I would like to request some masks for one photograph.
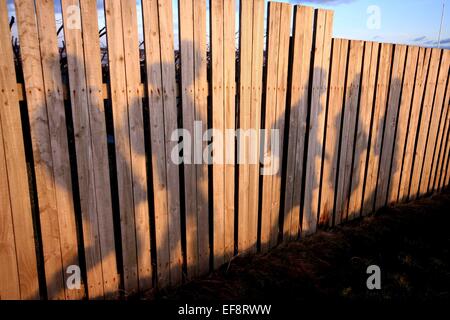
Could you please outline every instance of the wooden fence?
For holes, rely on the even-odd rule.
[[[220,267],[235,255],[267,250],[282,241],[294,240],[315,232],[317,227],[327,227],[365,215],[389,204],[410,200],[442,189],[449,184],[450,83],[449,78],[450,51],[428,48],[332,38],[333,11],[269,2],[266,25],[264,0],[211,0],[208,11],[206,0],[178,0],[179,50],[175,46],[172,0],[144,0],[138,8],[135,1],[104,0],[107,36],[107,65],[101,65],[97,0],[61,0],[64,29],[64,61],[60,61],[62,47],[57,41],[54,0],[14,0],[20,45],[13,51],[6,0],[1,0],[0,9],[0,299],[49,299],[112,298],[157,288],[176,285]],[[279,166],[277,174],[261,175],[262,164],[236,162],[238,158],[274,152],[267,133],[256,137],[257,143],[239,150],[233,147],[213,150],[232,162],[181,164],[171,162],[171,154],[178,142],[170,138],[179,126],[194,134],[196,121],[201,121],[202,132],[210,127],[223,132],[227,129],[278,129],[281,152],[275,160]],[[73,281],[73,265],[81,267],[82,284],[79,289],[66,286]],[[139,47],[138,16],[143,18],[144,50]],[[239,30],[235,30],[236,11],[239,15]],[[190,156],[202,159],[201,151]]]

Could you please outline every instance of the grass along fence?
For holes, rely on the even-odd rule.
[[[57,39],[54,1],[15,0],[19,45],[13,51],[6,0],[0,3],[0,243],[0,299],[51,299],[112,298],[174,285],[209,272],[229,261],[235,255],[267,250],[282,241],[294,240],[315,232],[317,227],[332,226],[367,214],[389,204],[406,201],[440,190],[449,184],[450,85],[449,80],[450,51],[446,50],[332,38],[333,12],[269,1],[266,25],[264,0],[212,0],[208,3],[198,0],[178,0],[179,49],[175,50],[172,0],[143,0],[139,8],[134,1],[104,0],[107,36],[107,64],[102,66],[97,7],[97,0],[61,0],[65,54],[61,63],[61,49]],[[201,121],[201,133],[211,127],[223,133],[228,129],[276,129],[279,135],[274,145],[267,130],[251,145],[225,135],[225,145],[215,136],[200,146],[233,161],[176,165],[170,158],[179,141],[170,137],[175,129],[184,128],[194,135],[196,121]],[[243,162],[240,158],[276,154],[269,166],[276,167],[275,174],[260,175],[266,164]],[[79,289],[68,289],[72,265],[81,266],[82,284]],[[142,16],[145,49],[139,49],[138,16]],[[235,7],[239,5],[239,42],[236,50]]]

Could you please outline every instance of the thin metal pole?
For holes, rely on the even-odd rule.
[[[442,6],[442,10],[440,26],[439,31],[438,38],[437,47],[440,48],[441,35],[443,23],[444,14],[445,4],[445,0],[443,0]]]

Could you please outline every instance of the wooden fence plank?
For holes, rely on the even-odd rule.
[[[102,68],[100,58],[100,46],[98,32],[98,21],[96,0],[86,0],[80,2],[80,9],[82,19],[84,62],[89,108],[89,118],[93,156],[95,187],[95,193],[97,201],[97,210],[96,214],[89,212],[83,218],[83,234],[85,247],[91,247],[90,251],[85,248],[85,254],[88,272],[88,282],[97,283],[102,275],[104,297],[111,299],[117,297],[119,281],[117,267],[111,193],[107,191],[110,190],[109,163],[105,114],[103,96],[106,91],[102,82]],[[88,290],[89,298],[97,296]],[[96,272],[89,278],[91,270]],[[99,59],[92,58],[86,59],[86,57],[95,57]],[[100,258],[102,264],[98,264]]]
[[[103,284],[103,279],[101,265],[100,248],[95,240],[99,238],[99,232],[97,220],[97,200],[95,190],[96,186],[93,168],[94,168],[94,161],[92,156],[94,152],[92,142],[90,127],[89,111],[84,62],[83,42],[81,25],[73,25],[81,22],[80,8],[77,0],[61,0],[64,29],[64,37],[66,48],[70,89],[70,93],[75,142],[76,148],[78,180],[80,195],[80,206],[83,219],[89,219],[89,214],[95,215],[94,219],[90,219],[94,224],[92,228],[86,223],[84,224],[86,233],[85,240],[86,261],[88,262],[88,282],[89,298],[104,297]],[[89,237],[94,230],[94,240]]]
[[[253,8],[253,0],[249,1],[240,1],[239,24],[240,22],[239,32],[239,67],[240,71],[239,80],[239,120],[238,153],[239,172],[238,189],[238,242],[237,246],[240,253],[249,250],[248,243],[249,195],[249,167],[248,160],[250,153],[250,148],[248,140],[243,134],[249,132],[250,126],[251,94],[252,48],[253,36],[252,32]]]
[[[431,59],[427,78],[426,87],[423,100],[423,104],[418,133],[414,157],[414,161],[412,170],[411,185],[409,199],[415,199],[419,196],[422,195],[420,191],[420,181],[423,171],[424,157],[428,136],[428,132],[430,123],[430,119],[433,105],[433,100],[436,88],[438,73],[442,51],[439,49],[432,49],[431,55]]]
[[[450,102],[450,76],[448,81],[447,88],[446,97],[444,101],[448,101],[444,106],[447,113],[446,118],[445,129],[443,135],[443,140],[440,159],[439,160],[439,164],[437,168],[435,186],[436,190],[441,191],[443,186],[444,180],[444,176],[443,174],[445,170],[445,166],[448,155],[448,148],[450,145],[449,141],[450,125],[450,107],[448,102]]]
[[[179,3],[179,24],[180,46],[181,74],[181,92],[182,108],[183,128],[194,134],[195,108],[195,100],[194,95],[196,74],[195,70],[194,56],[196,48],[194,41],[193,1],[189,0],[181,0]],[[189,158],[189,162],[185,159],[184,170],[185,209],[186,229],[186,244],[187,276],[190,278],[198,275],[198,242],[197,231],[198,227],[197,208],[197,186],[196,167],[192,165],[193,161],[193,154],[185,154],[185,158]]]
[[[450,163],[450,156],[447,156],[447,161],[445,165],[445,173],[443,179],[443,187],[446,188],[449,186],[450,180],[450,167],[449,169]],[[450,154],[450,152],[447,147],[447,154]]]
[[[313,36],[313,26],[314,8],[303,6],[294,6],[294,21],[292,59],[292,63],[289,72],[291,72],[290,94],[290,116],[287,158],[287,171],[285,193],[283,235],[283,240],[292,240],[298,237],[300,229],[300,217],[301,197],[303,170],[303,160],[308,106],[310,63],[303,63],[311,60],[311,55]]]
[[[121,235],[124,277],[124,287],[126,292],[130,293],[138,290],[138,279],[135,223],[133,196],[132,145],[130,134],[129,111],[129,107],[127,99],[127,88],[123,30],[121,6],[121,2],[117,1],[107,0],[104,3],[105,7],[107,35],[108,54],[110,77],[111,99],[114,123],[114,131],[117,175],[121,226]]]
[[[389,91],[389,95],[386,113],[383,143],[381,151],[381,157],[377,185],[377,190],[375,204],[375,211],[386,205],[388,196],[390,172],[391,167],[397,122],[404,73],[406,52],[406,46],[402,45],[395,45],[394,54]]]
[[[450,143],[447,143],[447,147],[446,156],[447,158],[445,164],[444,163],[445,173],[443,170],[442,179],[443,183],[442,181],[443,188],[447,188],[449,186],[450,182],[450,167],[449,169],[450,163]]]
[[[446,178],[444,184],[445,187],[449,187],[448,186],[450,182],[450,171],[448,167],[450,162],[447,163]]]
[[[263,176],[263,195],[261,213],[261,250],[265,251],[276,244],[278,239],[281,186],[281,164],[283,163],[282,154],[283,147],[286,100],[287,74],[287,69],[289,50],[291,9],[290,5],[269,3],[269,20],[268,24],[269,28],[267,68],[266,100],[265,123],[264,156],[271,160],[265,170],[269,170],[268,174]],[[272,141],[272,130],[277,130],[279,134],[277,141]],[[279,144],[274,146],[272,143]]]
[[[403,163],[400,181],[399,201],[403,202],[408,199],[410,187],[412,167],[414,158],[414,149],[418,127],[419,116],[420,116],[422,105],[422,100],[426,83],[425,83],[431,55],[431,49],[420,48],[415,79],[413,99],[411,107],[410,117]]]
[[[387,204],[392,204],[398,201],[401,174],[404,154],[406,144],[408,123],[409,121],[413,95],[414,81],[418,61],[419,47],[407,47],[407,56],[403,80],[401,99],[398,114],[398,121],[394,143],[394,149],[392,157],[392,164],[389,187],[387,198]]]
[[[206,22],[207,18],[206,13],[206,6],[203,0],[194,0],[194,15],[195,27],[194,38],[195,48],[194,61],[196,78],[195,79],[195,110],[196,120],[201,122],[203,132],[207,131],[208,117],[208,92],[207,69],[207,53]],[[209,204],[208,175],[208,164],[204,163],[197,166],[197,189],[198,187],[197,199],[198,221],[199,221],[198,230],[199,259],[200,263],[199,270],[200,274],[206,274],[209,270],[210,253],[209,228]],[[207,142],[203,140],[202,147],[203,151],[207,146]],[[199,151],[198,158],[202,157],[201,151]],[[234,219],[233,221],[233,232],[234,230]],[[234,17],[234,10],[232,15]]]
[[[439,190],[439,184],[440,174],[442,166],[442,162],[445,151],[445,147],[447,142],[446,138],[448,129],[448,120],[447,122],[449,106],[450,98],[450,75],[447,80],[447,86],[444,92],[445,96],[443,100],[442,113],[438,135],[436,145],[436,152],[432,166],[432,171],[430,179],[429,188],[429,192],[434,192]]]
[[[428,137],[425,149],[424,161],[422,175],[419,188],[420,195],[425,195],[428,191],[429,182],[430,182],[434,153],[437,146],[436,142],[438,133],[440,120],[442,113],[447,81],[449,73],[450,57],[450,51],[448,50],[443,51],[437,81],[430,122]]]
[[[212,137],[213,145],[212,144],[213,152],[213,221],[214,225],[213,230],[214,267],[218,267],[224,263],[224,248],[225,232],[224,228],[225,210],[225,182],[224,159],[224,143],[223,139],[225,130],[224,115],[224,94],[223,89],[224,85],[223,80],[224,69],[223,60],[223,52],[224,48],[223,43],[223,20],[224,16],[222,0],[211,1],[211,76],[212,98],[212,125],[216,133],[222,137],[215,135]]]
[[[280,15],[280,34],[278,59],[277,82],[276,90],[277,94],[275,118],[275,124],[272,125],[273,129],[278,130],[279,136],[279,145],[271,155],[271,169],[269,173],[272,177],[272,188],[273,192],[272,196],[271,213],[271,235],[270,240],[271,246],[275,246],[278,239],[279,231],[281,187],[281,181],[283,158],[285,123],[287,86],[288,76],[289,49],[290,39],[291,17],[292,13],[291,6],[287,4],[282,4]]]
[[[349,211],[348,215],[352,218],[359,217],[361,213],[364,186],[366,173],[366,162],[369,149],[370,128],[372,117],[375,93],[376,77],[378,66],[379,44],[372,42],[365,42],[363,69],[361,84],[360,102],[359,107],[353,166],[352,181],[349,204]]]
[[[177,115],[175,89],[176,85],[175,80],[174,48],[173,31],[172,6],[172,1],[168,0],[159,0],[159,18],[160,30],[161,52],[161,61],[162,81],[164,108],[165,136],[169,137],[172,132],[177,129]],[[171,263],[170,274],[171,285],[179,284],[181,281],[182,272],[181,268],[182,266],[180,224],[179,176],[179,167],[172,162],[168,160],[172,151],[176,146],[177,142],[170,142],[166,141],[167,180],[169,223],[170,259]]]
[[[252,49],[252,64],[251,77],[252,77],[251,90],[250,128],[254,129],[256,134],[256,138],[253,143],[255,144],[254,148],[256,152],[256,156],[260,155],[260,136],[259,132],[261,124],[262,87],[263,71],[264,33],[265,0],[253,0],[253,23],[252,30],[253,34]],[[250,163],[249,168],[249,199],[248,248],[252,251],[256,250],[258,233],[258,202],[260,170],[260,162],[259,156],[255,164]]]
[[[151,136],[153,184],[155,224],[156,236],[156,245],[157,275],[158,285],[167,285],[170,281],[170,261],[169,238],[169,228],[167,199],[167,182],[165,140],[164,135],[164,113],[162,89],[161,76],[161,64],[158,13],[158,0],[142,1],[143,15],[147,79],[147,89],[149,101]]]
[[[277,104],[277,77],[279,58],[280,40],[281,8],[281,3],[273,2],[269,2],[268,8],[267,29],[266,69],[265,100],[265,131],[263,143],[263,151],[264,157],[269,157],[272,153],[270,141],[270,130],[275,127],[277,120],[275,116]],[[261,251],[267,251],[272,244],[272,234],[274,231],[271,224],[272,200],[273,192],[272,175],[263,175],[261,214]]]
[[[319,199],[321,168],[325,119],[329,67],[331,52],[331,39],[333,19],[333,12],[328,10],[316,10],[315,25],[316,31],[314,43],[314,66],[312,83],[311,104],[308,143],[306,172],[305,173],[305,191],[303,209],[302,232],[305,235],[314,233],[316,229],[319,206]]]
[[[36,8],[43,76],[47,102],[47,111],[49,118],[49,124],[53,157],[54,176],[55,180],[59,230],[54,223],[55,217],[49,217],[47,229],[42,228],[44,249],[44,259],[46,263],[46,274],[48,295],[50,299],[57,299],[64,298],[65,281],[69,275],[65,271],[69,265],[78,265],[77,240],[75,217],[72,189],[72,181],[70,165],[65,113],[62,92],[62,83],[56,31],[54,4],[50,1],[40,1],[35,3]],[[66,298],[70,298],[73,290],[66,290]],[[54,245],[60,240],[60,246]]]
[[[342,129],[342,133],[340,143],[340,148],[339,171],[337,179],[335,218],[335,223],[338,224],[347,219],[355,218],[352,216],[348,217],[348,208],[351,191],[352,164],[358,108],[359,94],[361,79],[364,42],[360,41],[351,41],[349,51],[349,62],[347,70],[346,87],[344,102]]]
[[[333,223],[333,217],[335,196],[336,184],[336,177],[338,162],[338,153],[342,112],[343,108],[345,80],[347,65],[349,40],[333,39],[333,55],[330,76],[330,80],[329,97],[327,111],[327,122],[326,124],[324,158],[322,178],[322,184],[319,219],[319,225],[326,226],[331,226]]]
[[[236,10],[235,0],[224,0],[223,20],[224,24],[224,34],[223,38],[224,44],[224,63],[224,98],[225,126],[226,130],[233,129],[233,134],[236,127],[236,107],[235,103],[236,93],[236,82],[235,78],[236,74],[235,65],[236,65],[235,38],[235,14]],[[235,201],[235,141],[234,137],[226,134],[224,139],[225,143],[225,175],[224,179],[225,189],[224,246],[224,251],[225,261],[229,261],[234,254],[234,245]]]
[[[377,87],[371,131],[371,138],[367,172],[362,213],[364,216],[374,210],[376,186],[380,161],[381,147],[384,125],[388,95],[389,79],[391,68],[393,46],[390,44],[381,44],[380,63],[378,69]]]
[[[204,19],[198,19],[195,24],[193,16],[197,10],[204,13],[203,6],[200,6],[194,9],[194,4],[199,2],[189,0],[179,1],[179,9],[180,25],[179,29],[180,35],[181,80],[181,92],[183,123],[183,128],[188,130],[195,137],[194,125],[196,120],[196,104],[197,100],[195,99],[197,78],[200,76],[201,69],[196,69],[195,56],[198,50],[202,50],[195,41],[196,26],[200,25],[200,30],[204,30],[205,16],[199,15]],[[199,228],[199,211],[197,202],[201,200],[202,196],[201,192],[197,186],[197,168],[195,159],[197,150],[194,150],[194,154],[185,155],[190,160],[185,159],[184,171],[184,175],[186,230],[186,245],[187,275],[189,279],[198,275],[201,263],[199,259],[200,244],[199,239],[200,235]],[[208,219],[204,222],[208,223]]]
[[[313,76],[311,86],[311,102],[309,114],[310,114],[309,132],[306,155],[306,164],[303,211],[301,227],[301,236],[311,234],[315,232],[315,228],[317,215],[315,211],[316,204],[319,205],[318,200],[318,191],[316,190],[319,186],[319,182],[316,177],[316,173],[321,165],[320,161],[322,157],[317,149],[321,149],[321,142],[320,133],[322,130],[320,120],[320,114],[326,106],[320,104],[320,97],[324,93],[322,89],[321,76],[322,72],[328,72],[322,69],[326,21],[326,11],[320,10],[315,10],[314,25],[313,63],[314,68],[311,72]]]
[[[259,167],[259,133],[261,113],[262,75],[264,28],[264,1],[260,0],[240,1],[240,90],[239,94],[240,104],[240,124],[238,140],[239,151],[238,158],[240,164],[239,171],[238,248],[240,253],[255,252],[257,243],[258,211]]]
[[[180,45],[181,75],[181,91],[183,128],[194,134],[195,108],[195,100],[194,96],[196,76],[194,58],[195,50],[197,50],[194,40],[194,30],[193,7],[194,1],[188,0],[181,0],[179,3],[179,23]],[[198,249],[198,238],[197,234],[198,230],[197,203],[197,184],[196,167],[192,166],[193,160],[193,154],[185,155],[190,158],[188,163],[184,165],[185,214],[186,224],[186,245],[187,275],[189,279],[198,275]],[[203,21],[196,21],[200,23]]]
[[[172,150],[176,147],[177,141],[170,141],[171,134],[177,127],[177,114],[175,96],[175,74],[173,42],[172,11],[171,1],[165,0],[144,0],[142,4],[143,12],[144,34],[147,69],[147,89],[149,98],[152,152],[153,187],[154,193],[155,219],[157,258],[157,274],[158,286],[174,285],[181,282],[182,263],[181,248],[179,184],[179,175],[178,166],[170,160]]]
[[[62,272],[57,270],[62,268],[61,262],[60,243],[54,239],[59,239],[58,211],[53,170],[52,149],[50,138],[42,70],[42,64],[35,61],[40,61],[41,57],[39,49],[39,43],[34,4],[30,1],[17,0],[16,5],[18,28],[21,44],[21,50],[22,64],[27,105],[29,114],[37,192],[44,249],[50,258],[46,263],[47,273],[54,273],[58,278],[49,281],[60,283],[59,287],[63,286]],[[53,292],[50,285],[50,297],[53,297]]]
[[[21,299],[16,250],[12,217],[9,188],[8,183],[8,175],[7,171],[4,146],[1,121],[0,122],[0,206],[0,260],[2,261],[2,265],[0,275],[0,300],[17,300]]]
[[[218,267],[232,257],[234,252],[234,139],[227,135],[226,129],[235,129],[234,119],[235,115],[234,106],[235,92],[234,88],[235,78],[234,63],[235,59],[234,42],[234,15],[230,16],[230,12],[234,12],[234,1],[215,0],[211,2],[211,38],[212,96],[212,121],[215,132],[221,135],[220,139],[214,135],[213,140],[213,148],[214,164],[213,168],[214,212],[213,216],[214,222],[214,267]]]
[[[27,172],[20,114],[12,49],[10,43],[10,33],[3,31],[0,35],[0,76],[0,116],[2,140],[2,146],[4,155],[0,157],[6,159],[6,169],[8,173],[8,185],[12,216],[12,222],[15,239],[17,265],[21,299],[39,299],[39,292],[33,224]],[[0,6],[0,30],[9,30],[8,14],[6,1],[1,1]],[[2,210],[2,216],[8,212]],[[0,294],[4,295],[3,290]]]
[[[127,94],[130,136],[131,150],[131,159],[133,190],[135,228],[136,236],[137,264],[138,272],[139,290],[149,290],[152,286],[152,268],[150,258],[150,238],[149,209],[147,191],[146,157],[145,153],[144,130],[142,104],[142,95],[140,92],[140,58],[138,34],[137,14],[136,3],[129,1],[122,1],[122,17],[124,44],[124,52],[126,75]]]

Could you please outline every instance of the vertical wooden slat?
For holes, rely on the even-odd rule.
[[[54,272],[55,279],[49,280],[55,284],[60,283],[59,287],[63,286],[62,273],[56,270],[61,269],[60,242],[53,239],[59,239],[58,209],[57,207],[56,190],[53,171],[52,149],[50,137],[41,63],[37,63],[41,59],[34,3],[30,1],[23,1],[17,0],[16,5],[18,28],[21,44],[21,52],[27,104],[29,114],[36,182],[44,249],[44,255],[51,257],[45,262],[47,274]],[[51,285],[49,298],[53,298],[53,285]]]
[[[446,98],[443,100],[445,101],[444,108],[446,110],[445,125],[443,135],[443,141],[441,145],[441,150],[439,160],[439,162],[436,173],[435,185],[435,189],[441,191],[443,184],[444,180],[443,178],[443,174],[445,170],[445,166],[448,155],[449,138],[450,126],[450,108],[449,104],[450,100],[450,76],[447,85]]]
[[[236,127],[236,108],[235,103],[236,89],[235,70],[236,58],[235,47],[236,43],[235,36],[235,0],[224,0],[224,21],[223,19],[224,27],[223,43],[224,49],[224,95],[225,129],[234,131]],[[235,195],[235,141],[234,136],[225,134],[225,149],[224,153],[225,161],[225,176],[224,180],[225,188],[225,195],[224,242],[224,251],[225,261],[229,261],[234,254],[234,239]]]
[[[442,185],[443,183],[443,188],[448,188],[449,182],[450,173],[449,175],[450,156],[447,156],[447,160],[445,164],[444,165],[445,170],[443,170],[443,180]]]
[[[44,86],[46,94],[46,98],[53,158],[53,163],[58,213],[59,231],[55,226],[54,217],[49,217],[45,227],[41,224],[42,228],[44,249],[44,260],[49,263],[45,265],[48,295],[50,299],[64,298],[64,282],[68,275],[65,271],[69,265],[78,265],[77,240],[72,188],[72,181],[69,157],[65,112],[64,108],[63,93],[56,29],[54,5],[53,1],[35,1],[36,8]],[[69,298],[73,291],[66,289],[66,297]],[[54,246],[58,241],[59,236],[60,246]],[[58,250],[61,256],[58,258]]]
[[[136,239],[137,262],[139,289],[143,291],[151,288],[152,284],[152,274],[150,256],[150,238],[149,209],[147,191],[147,181],[143,118],[142,105],[142,95],[140,91],[140,58],[138,34],[137,13],[136,4],[132,1],[122,1],[122,17],[124,44],[128,109],[131,150],[131,160],[133,191],[133,198]]]
[[[234,63],[235,59],[234,46],[234,15],[230,13],[235,11],[234,1],[215,0],[211,2],[211,42],[212,120],[214,131],[222,137],[213,136],[213,154],[214,158],[213,173],[214,211],[213,215],[214,225],[213,231],[214,237],[214,267],[219,266],[231,258],[234,252],[234,169],[234,140],[227,134],[226,130],[235,128],[234,120],[235,116],[234,106],[235,92],[234,88],[235,78]]]
[[[224,263],[224,242],[225,236],[224,232],[225,204],[224,148],[223,138],[225,130],[224,115],[224,107],[223,76],[224,72],[223,57],[223,27],[224,29],[223,21],[224,17],[223,6],[223,1],[219,0],[212,0],[210,9],[211,11],[211,17],[210,21],[211,27],[211,76],[212,98],[212,126],[216,134],[212,137],[213,143],[213,220],[214,225],[213,232],[214,266],[217,267]]]
[[[270,126],[275,130],[278,130],[279,136],[277,153],[272,152],[271,159],[272,191],[273,189],[271,208],[271,234],[270,241],[272,247],[277,243],[279,229],[279,222],[281,194],[281,177],[282,171],[284,142],[286,103],[287,86],[288,76],[289,49],[290,39],[291,18],[292,12],[290,4],[281,4],[280,21],[279,44],[278,60],[277,81],[276,89],[277,95],[275,115],[274,119],[275,123]]]
[[[2,262],[0,276],[0,300],[18,300],[21,298],[17,260],[16,249],[13,226],[8,179],[3,138],[1,120],[0,122],[0,206],[0,259]]]
[[[100,58],[100,47],[98,33],[98,21],[96,0],[86,0],[80,2],[80,6],[83,35],[84,62],[89,110],[89,121],[91,133],[95,186],[95,194],[97,202],[97,210],[96,215],[90,212],[83,216],[83,232],[85,249],[85,253],[88,272],[88,282],[97,283],[102,272],[103,290],[105,298],[113,298],[117,296],[119,282],[116,259],[111,193],[110,192],[109,162],[107,146],[107,137],[103,96],[102,69]],[[94,293],[88,290],[89,297],[97,297]],[[91,280],[89,280],[90,272],[95,270],[95,274],[91,274]]]
[[[450,136],[450,128],[448,131],[447,139],[447,143],[445,151],[445,155],[441,175],[441,180],[440,185],[441,183],[441,189],[444,188],[448,188],[449,184],[450,176],[450,172],[449,168],[450,162],[450,141],[448,140]]]
[[[406,53],[406,46],[402,45],[396,45],[394,51],[393,65],[392,66],[389,93],[386,115],[383,141],[377,186],[375,209],[376,210],[386,205],[388,193],[390,173],[395,135],[402,87]]]
[[[272,152],[270,142],[270,130],[274,128],[277,121],[275,114],[277,106],[277,77],[279,58],[278,60],[280,45],[281,3],[273,2],[269,2],[268,7],[267,30],[266,66],[265,103],[265,128],[263,152],[264,156],[270,156]],[[271,219],[273,189],[272,179],[272,175],[263,175],[261,215],[261,250],[266,252],[271,244],[272,233],[276,230],[272,230]]]
[[[250,123],[250,128],[254,129],[256,134],[256,138],[251,144],[255,144],[253,152],[256,152],[257,160],[255,164],[251,163],[249,166],[249,203],[248,208],[249,212],[248,227],[248,250],[253,251],[256,249],[258,232],[259,181],[260,175],[260,163],[258,155],[260,155],[260,140],[261,114],[262,94],[263,62],[264,38],[264,20],[265,4],[264,0],[253,0],[253,18],[252,25],[253,39],[252,43],[251,96]]]
[[[370,127],[372,116],[375,93],[375,86],[378,63],[379,43],[367,42],[365,44],[360,101],[358,115],[358,119],[354,154],[351,190],[349,203],[348,216],[352,218],[359,217],[361,212],[363,197],[363,191],[366,173],[366,165],[369,142]]]
[[[309,130],[306,170],[304,204],[303,210],[302,233],[306,235],[314,233],[316,229],[319,206],[319,195],[323,145],[326,105],[327,96],[329,67],[331,52],[331,39],[333,19],[333,12],[328,10],[316,10],[315,25],[316,30],[314,44],[314,66],[312,84],[312,89]]]
[[[181,252],[179,182],[179,175],[178,166],[171,159],[171,153],[178,142],[170,140],[171,134],[177,127],[177,112],[176,108],[174,50],[171,0],[142,0],[147,77],[147,90],[149,97],[151,135],[153,182],[155,215],[157,274],[158,286],[164,286],[170,284],[174,285],[181,282],[181,269],[182,261]]]
[[[346,91],[344,99],[344,105],[342,129],[339,165],[339,171],[337,181],[335,216],[335,221],[337,225],[343,220],[347,219],[349,200],[351,192],[352,163],[357,119],[360,86],[362,69],[363,49],[364,42],[360,41],[351,41],[349,51],[349,61],[347,70]],[[354,218],[352,215],[348,218]]]
[[[261,111],[262,73],[264,29],[263,25],[264,19],[264,1],[260,0],[240,1],[240,129],[240,134],[238,138],[239,154],[239,173],[238,248],[241,253],[252,252],[256,251],[258,218],[259,163],[259,134]]]
[[[382,44],[381,47],[376,88],[377,88],[372,122],[370,147],[364,195],[362,214],[365,215],[373,211],[375,203],[375,196],[378,173],[380,162],[381,145],[384,128],[384,123],[386,112],[386,108],[388,96],[389,78],[391,69],[393,46],[390,44]]]
[[[194,125],[195,121],[201,121],[202,134],[207,124],[207,110],[203,110],[206,104],[205,86],[206,72],[205,62],[206,52],[206,7],[204,1],[181,0],[179,4],[179,21],[181,65],[181,93],[183,120],[183,127],[189,131],[194,144],[197,138]],[[202,160],[202,150],[193,150],[190,155],[189,163],[184,165],[185,197],[187,276],[191,278],[207,271],[209,266],[209,236],[208,207],[207,171],[203,171],[205,164],[199,164]],[[199,147],[203,146],[202,142]]]
[[[193,0],[179,0],[179,30],[180,50],[181,72],[181,94],[182,108],[183,128],[189,131],[192,139],[194,132],[195,110],[195,98],[194,96],[196,75],[195,70],[194,56],[196,48],[194,41],[194,37]],[[186,230],[186,247],[187,275],[190,279],[198,274],[198,244],[197,191],[197,186],[196,167],[193,165],[194,155],[190,153],[189,163],[184,164],[184,186],[185,208]],[[185,155],[185,162],[188,161],[188,155]],[[197,22],[202,24],[202,21]]]
[[[403,81],[401,99],[398,114],[398,121],[396,135],[394,142],[394,147],[392,165],[387,202],[391,204],[398,201],[400,182],[403,161],[407,135],[408,124],[412,102],[414,85],[414,80],[418,59],[419,47],[408,47],[408,49],[405,70]]]
[[[17,90],[15,70],[9,32],[0,32],[0,39],[0,88],[0,115],[2,142],[3,154],[0,158],[5,159],[6,169],[8,173],[7,179],[12,216],[12,223],[15,240],[17,265],[21,299],[39,299],[39,293],[33,224],[29,191],[21,121]],[[1,1],[0,6],[0,28],[5,31],[9,29],[7,8],[6,1]],[[2,218],[9,212],[3,209],[0,214]],[[3,287],[0,296],[5,295]],[[3,200],[4,194],[2,190],[1,195]],[[13,261],[5,262],[1,263],[14,263]],[[2,179],[6,179],[2,174]],[[10,260],[14,256],[9,256]]]
[[[196,120],[201,122],[202,129],[202,133],[207,130],[208,112],[208,106],[207,102],[208,96],[207,67],[207,63],[206,12],[206,5],[204,0],[194,0],[194,37],[193,35],[195,45],[194,50],[195,80],[195,114]],[[209,200],[210,198],[208,188],[208,165],[200,160],[203,164],[198,165],[196,170],[197,176],[197,203],[198,221],[199,273],[204,274],[209,271],[210,248],[209,233]],[[198,159],[202,157],[201,151],[207,147],[207,141],[202,141],[202,148],[198,154]],[[233,221],[233,229],[234,227],[234,219]]]
[[[419,48],[419,54],[415,79],[413,98],[411,108],[410,117],[405,148],[404,157],[400,181],[399,201],[402,202],[408,199],[410,187],[412,167],[414,158],[414,150],[418,128],[418,123],[422,105],[422,100],[426,83],[427,72],[430,61],[431,53],[431,49]]]
[[[286,104],[287,72],[289,53],[290,32],[291,20],[291,6],[287,4],[283,4],[269,3],[268,42],[267,76],[266,97],[264,155],[269,157],[269,163],[264,164],[269,173],[263,176],[263,189],[261,215],[261,250],[265,251],[276,244],[278,239],[281,189],[282,156],[284,133]],[[276,141],[272,141],[272,130],[276,130],[279,135]],[[270,63],[276,68],[272,72]],[[271,62],[268,61],[272,54],[274,54]],[[275,148],[272,143],[279,144]],[[270,100],[271,95],[275,96]],[[271,84],[269,80],[275,82]],[[272,38],[276,38],[274,42]]]
[[[172,132],[177,129],[177,118],[175,81],[174,45],[173,34],[172,1],[168,0],[159,0],[159,18],[160,30],[161,52],[161,63],[163,96],[164,100],[164,116],[166,141]],[[175,285],[181,282],[181,273],[182,259],[181,252],[180,219],[179,180],[179,167],[169,159],[171,153],[177,142],[166,142],[167,180],[167,189],[169,220],[170,261],[170,276],[171,284]]]
[[[336,177],[338,162],[338,153],[344,93],[345,79],[347,67],[349,40],[333,39],[333,54],[330,75],[329,100],[328,99],[326,131],[325,134],[326,140],[324,152],[323,174],[319,218],[319,225],[327,226],[331,226],[333,222],[334,203],[335,197],[336,181]]]
[[[239,252],[244,252],[248,250],[248,230],[249,208],[249,166],[248,164],[249,150],[248,142],[243,133],[249,132],[250,124],[251,96],[252,43],[253,36],[252,31],[253,7],[253,0],[245,1],[240,0],[240,5],[239,20],[240,24],[239,31],[239,67],[240,71],[239,80],[239,120],[238,153],[239,172],[238,189],[238,248]]]
[[[447,81],[447,86],[444,92],[445,96],[443,100],[442,113],[438,135],[436,145],[436,152],[433,163],[429,186],[429,192],[439,191],[439,185],[440,175],[442,167],[442,162],[447,142],[448,120],[448,116],[450,97],[450,75]]]
[[[114,123],[114,131],[118,188],[121,228],[122,248],[125,292],[130,293],[138,290],[138,285],[136,241],[135,222],[133,196],[133,183],[132,150],[130,133],[129,112],[129,107],[127,99],[127,88],[124,43],[124,35],[123,33],[121,1],[104,0],[105,7],[109,64],[111,95],[111,99]]]
[[[147,88],[149,103],[150,116],[152,160],[153,184],[156,239],[157,279],[159,285],[164,285],[170,283],[170,274],[169,228],[167,199],[167,188],[166,157],[164,131],[164,126],[165,128],[161,76],[161,64],[158,15],[158,4],[157,0],[142,1],[143,15],[147,78]]]
[[[445,172],[443,175],[443,187],[447,189],[450,183],[450,167],[449,169],[450,163],[450,151],[448,147],[447,148],[447,161],[445,165]]]
[[[313,25],[314,9],[310,7],[300,6],[295,6],[294,11],[292,62],[290,70],[291,74],[290,95],[290,116],[288,144],[286,185],[284,210],[283,239],[286,240],[297,239],[300,229],[300,217],[301,195],[303,172],[303,160],[308,106],[310,63],[304,63],[311,60],[311,55],[313,36]]]
[[[425,156],[425,152],[427,141],[431,114],[433,106],[433,101],[436,88],[439,68],[442,51],[441,49],[432,49],[429,69],[427,78],[425,91],[423,99],[423,103],[416,145],[414,156],[414,160],[411,179],[411,187],[409,197],[409,199],[415,199],[421,195],[420,190],[420,180],[422,176]]]
[[[86,227],[86,242],[87,248],[86,253],[88,264],[88,285],[91,298],[99,297],[103,297],[103,279],[101,267],[100,249],[97,243],[89,238],[89,230],[95,230],[95,237],[99,237],[98,233],[97,216],[97,200],[95,194],[94,162],[92,156],[93,152],[89,120],[89,111],[84,63],[83,42],[81,29],[81,25],[72,25],[74,21],[81,24],[81,17],[77,0],[61,0],[64,27],[64,37],[66,46],[72,114],[73,119],[77,161],[78,182],[80,191],[80,208],[84,219],[88,218],[90,213],[96,217],[91,220],[94,224],[92,228]]]
[[[427,193],[430,180],[433,162],[434,152],[437,146],[436,142],[439,126],[445,95],[447,81],[449,73],[450,57],[450,50],[444,50],[442,56],[437,81],[430,122],[428,137],[425,148],[424,162],[423,167],[422,175],[419,188],[420,195],[423,195]]]

